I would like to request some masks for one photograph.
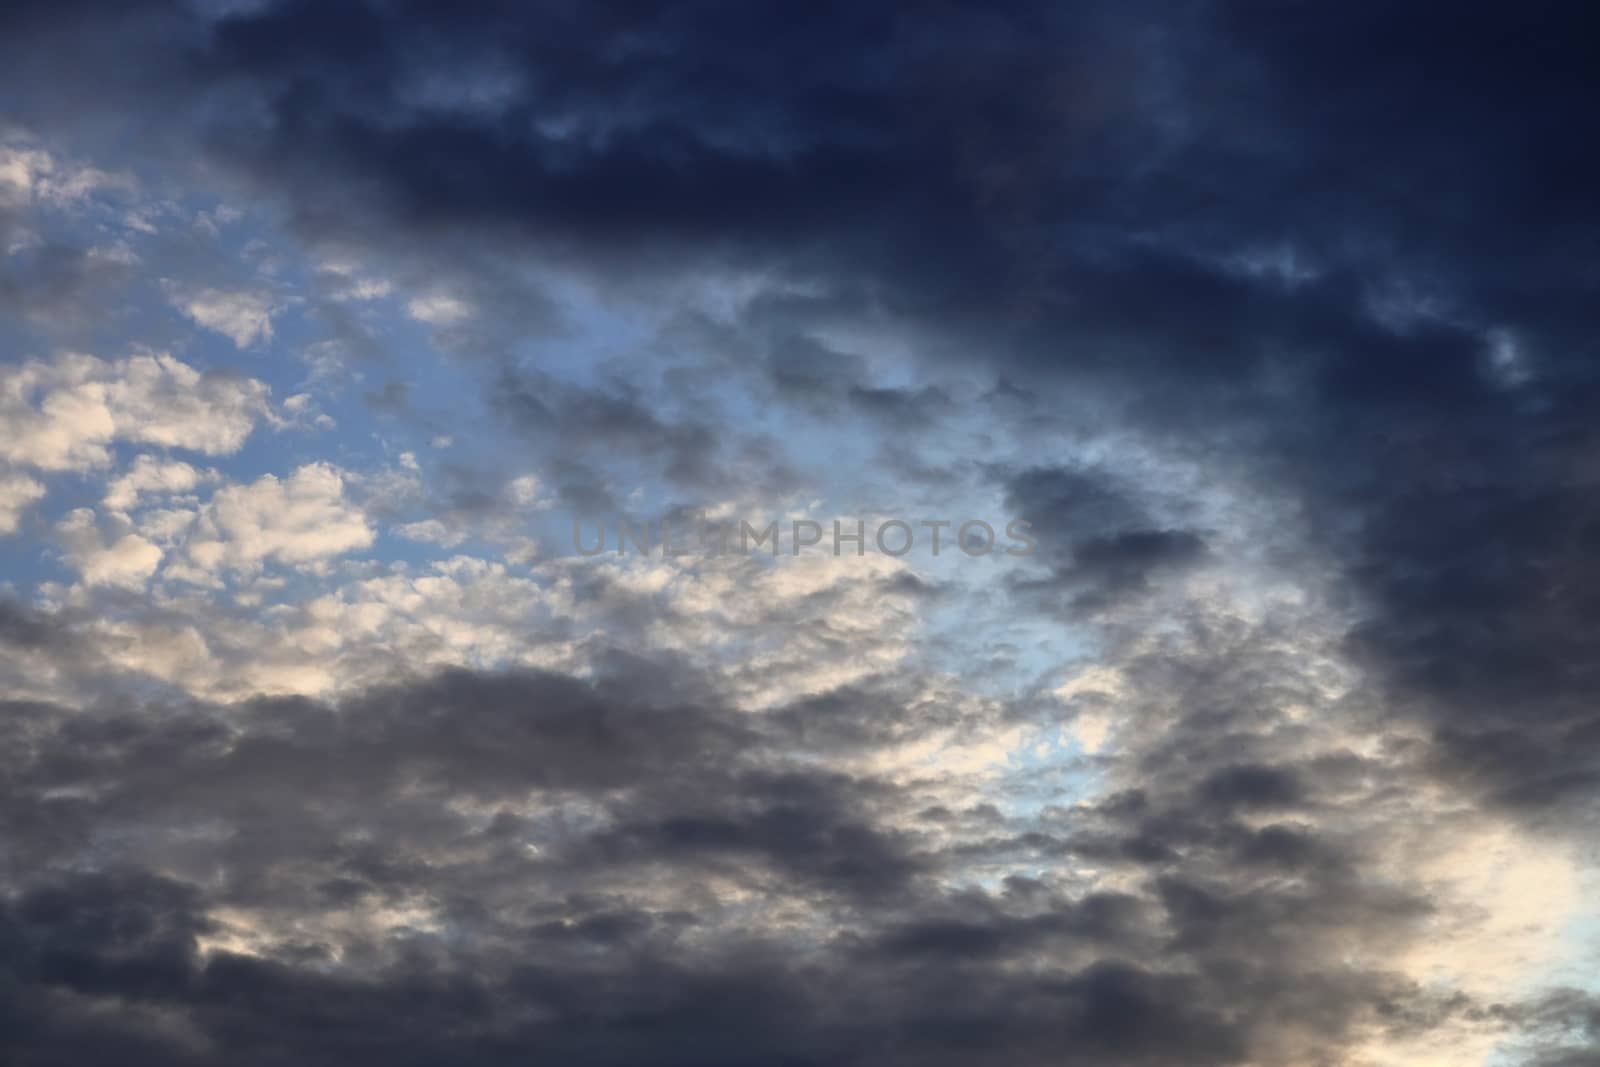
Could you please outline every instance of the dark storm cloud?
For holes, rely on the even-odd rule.
[[[1526,1025],[1540,1039],[1529,1046],[1529,1062],[1541,1067],[1591,1067],[1600,1061],[1600,1000],[1589,993],[1571,988],[1555,991],[1521,1008],[1518,1013]]]
[[[533,368],[506,368],[497,375],[488,403],[510,431],[539,450],[564,503],[580,516],[626,513],[607,486],[619,462],[657,471],[668,487],[687,496],[681,507],[691,509],[710,492],[728,493],[743,489],[772,495],[792,491],[803,482],[778,441],[769,435],[741,429],[715,399],[696,395],[680,383],[610,377],[591,385],[575,385]]]
[[[1410,471],[1413,491],[1402,498],[1389,487],[1374,487],[1368,508],[1371,531],[1360,546],[1354,573],[1377,598],[1381,610],[1351,635],[1354,647],[1393,681],[1402,702],[1438,725],[1441,771],[1520,809],[1541,812],[1591,805],[1600,793],[1600,723],[1593,700],[1600,629],[1593,487],[1581,469],[1591,448],[1587,417],[1573,411],[1553,411],[1541,419],[1516,419],[1505,436],[1445,444],[1449,473]],[[1518,440],[1531,432],[1550,440]]]
[[[756,716],[726,707],[713,681],[665,660],[601,659],[596,678],[458,672],[326,703],[276,699],[223,709],[184,705],[72,711],[40,706],[8,712],[0,772],[8,844],[6,933],[20,1025],[8,1038],[23,1060],[93,1055],[98,1043],[146,1052],[151,1062],[513,1062],[532,1048],[594,1063],[963,1063],[999,1054],[1016,1063],[1053,1063],[1067,1046],[1119,1064],[1235,1063],[1278,1040],[1322,1050],[1376,1026],[1424,1029],[1463,1012],[1391,975],[1345,963],[1351,944],[1402,937],[1429,912],[1426,900],[1368,880],[1358,853],[1303,819],[1352,778],[1342,761],[1296,756],[1266,730],[1297,681],[1261,636],[1233,635],[1188,663],[1173,652],[1125,662],[1130,674],[1174,672],[1195,709],[1168,744],[1142,743],[1144,787],[1089,809],[1030,818],[926,806],[918,782],[840,773],[826,759],[863,758],[934,730],[978,728],[986,711],[911,699],[888,684],[837,690]],[[364,930],[359,916],[429,902],[440,928]],[[1120,871],[1124,890],[1085,892],[1062,873],[1073,858]],[[1041,876],[955,890],[975,862],[1046,869]],[[261,932],[250,957],[198,943],[226,941],[245,908]],[[1129,729],[1139,729],[1144,709],[1128,706]],[[1170,698],[1150,692],[1152,716]]]
[[[1201,562],[1207,554],[1204,538],[1193,530],[1165,528],[1136,497],[1136,489],[1103,472],[1086,469],[1031,468],[1005,479],[1006,503],[1010,513],[1027,522],[1043,545],[1039,561],[1046,573],[1015,581],[1017,590],[1052,613],[1095,611],[1150,590],[1157,579],[1186,570]]]
[[[951,397],[941,387],[900,388],[869,385],[865,363],[860,357],[835,350],[814,337],[799,333],[780,332],[766,356],[765,371],[773,393],[783,400],[826,420],[880,420],[891,433],[934,429],[940,417],[955,410]]]
[[[35,610],[8,598],[0,598],[0,644],[21,650],[46,650],[62,654],[70,650],[78,643],[68,627],[58,616]]]
[[[1345,861],[1297,862],[1298,881],[1240,879],[1241,827],[1178,812],[1178,792],[1108,807],[1063,830],[1067,849],[1089,855],[1096,841],[1159,831],[1189,859],[1119,850],[1132,876],[1125,892],[1070,893],[1053,881],[1011,877],[995,888],[950,889],[942,880],[972,856],[939,843],[908,786],[823,769],[796,727],[818,713],[804,707],[766,721],[723,707],[702,679],[670,665],[626,660],[586,682],[554,675],[449,673],[407,686],[376,689],[336,704],[270,699],[224,710],[184,705],[86,712],[39,707],[6,717],[1,763],[10,892],[0,917],[8,1046],[20,1063],[69,1062],[115,1045],[125,1063],[521,1062],[531,1050],[585,1063],[964,1063],[999,1055],[1018,1064],[1055,1062],[1065,1046],[1123,1065],[1232,1064],[1283,1028],[1331,1042],[1387,1004],[1428,1012],[1429,997],[1389,977],[1322,961],[1318,941],[1373,935],[1415,916],[1418,903],[1362,884]],[[1302,799],[1282,773],[1240,765],[1198,786],[1214,811],[1281,809]],[[1254,838],[1278,862],[1320,849],[1313,830],[1265,827]],[[360,916],[428,901],[439,926],[369,930]],[[257,929],[249,956],[225,949],[244,909]]]
[[[676,483],[697,486],[717,481],[718,437],[708,424],[693,421],[667,422],[662,419],[637,387],[622,381],[595,388],[568,385],[536,372],[504,375],[495,393],[495,404],[516,431],[552,446],[570,461],[602,462],[620,456],[661,460],[664,474]]]

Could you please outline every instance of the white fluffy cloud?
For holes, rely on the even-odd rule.
[[[446,547],[453,547],[462,543],[467,537],[466,531],[458,529],[452,529],[438,519],[428,519],[400,525],[394,530],[399,536],[412,541],[435,544]]]
[[[43,484],[32,478],[20,474],[5,473],[0,475],[0,535],[12,534],[17,529],[21,516],[31,504],[44,496],[46,491]]]
[[[103,503],[108,510],[117,513],[125,513],[137,507],[141,495],[152,493],[168,494],[189,492],[200,485],[202,481],[214,476],[213,472],[204,472],[183,461],[163,461],[149,455],[140,455],[128,471],[108,485]]]
[[[107,361],[81,354],[65,354],[50,362],[34,361],[0,369],[0,461],[49,471],[86,470],[110,462],[109,445],[118,440],[216,454],[232,454],[242,446],[258,418],[267,411],[268,386],[254,379],[206,374],[166,354],[142,355],[119,361]]]
[[[92,509],[78,508],[69,513],[59,526],[67,560],[79,573],[86,586],[113,586],[140,589],[160,565],[164,553],[159,547],[134,532],[108,538],[102,535]]]
[[[375,537],[360,508],[345,498],[343,472],[325,462],[301,466],[284,480],[269,474],[247,485],[230,486],[218,491],[198,515],[185,549],[189,567],[180,569],[176,576],[194,578],[227,570],[254,572],[268,561],[303,565],[369,546]]]
[[[576,669],[582,658],[572,641],[540,635],[538,619],[547,606],[538,582],[491,561],[459,556],[414,573],[399,564],[384,574],[351,582],[304,602],[281,602],[255,614],[212,610],[210,600],[173,598],[167,606],[183,606],[188,614],[138,619],[99,619],[87,625],[111,668],[164,681],[201,698],[232,701],[268,694],[324,695],[368,686],[449,666],[521,665],[549,669]],[[243,588],[271,592],[278,583],[266,578]]]
[[[166,287],[168,299],[180,312],[200,326],[227,337],[240,349],[273,338],[272,316],[278,309],[270,293],[252,289],[187,288],[169,282]]]

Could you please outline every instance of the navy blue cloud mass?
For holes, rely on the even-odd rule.
[[[1583,3],[591,3],[14,0],[0,7],[0,1061],[22,1065],[974,1065],[1150,1067],[1582,1067],[1600,1056],[1600,257],[1600,16]],[[663,551],[662,529],[724,531],[714,550]],[[578,535],[622,523],[648,532],[592,551]]]

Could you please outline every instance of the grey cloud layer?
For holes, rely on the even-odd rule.
[[[1592,842],[1600,787],[1600,518],[1595,508],[1597,154],[1594,14],[1566,4],[953,4],[918,12],[833,4],[277,4],[206,18],[185,4],[11,3],[0,17],[0,58],[16,117],[143,166],[191,171],[278,210],[306,248],[355,248],[475,309],[465,322],[440,302],[413,312],[483,390],[502,429],[542,463],[555,497],[581,511],[615,505],[606,464],[635,464],[691,503],[714,490],[780,497],[822,477],[780,440],[707,400],[712,382],[736,382],[757,407],[868,435],[888,477],[918,492],[974,484],[1057,536],[995,594],[1031,621],[1076,625],[1107,679],[1064,696],[1069,726],[1114,720],[1116,751],[1085,751],[1073,768],[1105,789],[1086,805],[965,805],[871,757],[977,712],[927,698],[903,676],[744,713],[730,681],[648,656],[616,664],[601,678],[458,672],[338,699],[167,708],[98,688],[84,709],[17,704],[5,716],[6,903],[0,1017],[22,1062],[297,1063],[864,1063],[1349,1064],[1425,1033],[1524,1033],[1529,1063],[1592,1063],[1596,1007],[1581,991],[1495,998],[1428,987],[1409,960],[1445,906],[1401,860],[1445,839]],[[567,312],[535,267],[579,276],[639,308],[746,286],[720,320],[686,306],[624,373],[574,385],[537,365]],[[0,305],[44,337],[120,271],[51,243],[0,277]],[[1312,605],[1229,613],[1209,585],[1257,530],[1263,565],[1302,574]],[[88,663],[81,622],[3,605],[0,638],[23,662]],[[1187,458],[1264,513],[1218,525],[1214,487],[1167,485],[1120,446]],[[652,609],[596,579],[576,587],[617,641],[643,647]],[[886,386],[840,335],[902,338],[915,381]],[[1054,722],[1049,696],[1025,686],[971,729]],[[451,475],[451,514],[496,512],[485,471]],[[987,462],[987,445],[1071,417],[1034,455]],[[399,388],[372,392],[373,408],[415,418],[426,400]],[[353,350],[372,341],[330,298],[319,312]],[[1017,773],[1002,784],[1023,801],[1045,791]],[[1073,433],[1106,460],[1062,456]]]
[[[114,1046],[123,1062],[519,1062],[529,1050],[596,1063],[957,1063],[1001,1054],[1013,1063],[1055,1062],[1063,1045],[1125,1064],[1232,1063],[1251,1052],[1302,1056],[1371,1031],[1430,1026],[1430,1018],[1486,1009],[1335,958],[1330,949],[1413,935],[1426,901],[1364,883],[1346,846],[1296,819],[1361,773],[1346,756],[1296,765],[1224,761],[1192,782],[1157,767],[1146,788],[1114,795],[1096,810],[1020,827],[992,811],[925,807],[917,796],[932,785],[832,771],[813,759],[828,709],[804,704],[765,720],[721,709],[715,692],[693,676],[635,661],[593,684],[559,676],[447,674],[421,685],[372,691],[333,706],[270,700],[227,711],[189,706],[72,712],[41,706],[8,708],[5,769],[9,899],[4,918],[13,1045],[24,1062],[70,1062]],[[1127,872],[1126,889],[1081,892],[1063,871],[956,890],[943,877],[970,864],[975,849],[1005,858],[1083,856]],[[854,716],[874,714],[867,699],[839,695]],[[856,736],[856,755],[882,743]],[[1265,827],[1242,820],[1275,812]]]

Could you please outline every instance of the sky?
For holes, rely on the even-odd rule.
[[[1585,3],[992,2],[988,3],[14,0],[0,7],[0,1060],[21,1065],[832,1067],[1595,1067],[1600,1061],[1600,162],[1600,24]],[[618,550],[618,521],[653,532]],[[742,537],[776,523],[777,550]],[[687,543],[662,552],[663,520]]]

